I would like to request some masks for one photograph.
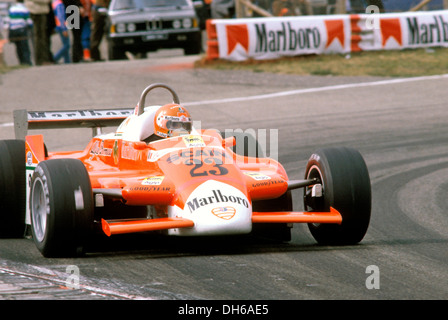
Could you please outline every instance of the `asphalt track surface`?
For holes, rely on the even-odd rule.
[[[317,245],[305,225],[294,225],[292,242],[285,244],[227,240],[182,241],[171,239],[159,239],[143,234],[112,239],[98,246],[84,257],[67,259],[47,259],[42,257],[30,239],[0,239],[0,299],[78,299],[245,300],[446,300],[448,296],[448,130],[447,122],[448,76],[402,80],[382,78],[310,77],[193,69],[190,64],[197,58],[168,53],[166,56],[142,60],[41,67],[14,71],[2,76],[0,88],[0,138],[13,139],[12,109],[49,110],[120,107],[135,107],[143,89],[151,83],[162,82],[173,87],[196,120],[201,120],[202,128],[231,129],[278,129],[278,157],[292,179],[302,179],[307,160],[316,148],[328,146],[346,146],[358,149],[365,158],[370,173],[373,195],[372,219],[367,235],[359,245],[334,247]],[[92,135],[89,130],[49,130],[43,134],[50,150],[82,149]],[[80,274],[79,289],[72,295],[67,287],[67,266],[77,266]],[[378,271],[378,288],[368,288],[372,268]],[[301,193],[294,194],[295,210],[302,210]],[[155,94],[153,102],[162,103],[171,97],[166,96]]]

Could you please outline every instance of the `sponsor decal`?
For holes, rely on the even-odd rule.
[[[121,153],[121,158],[123,159],[134,160],[132,161],[141,160],[142,158],[142,152],[136,150],[132,147],[127,144],[122,144]]]
[[[334,40],[339,40],[340,43],[343,49],[345,41],[344,23],[344,20],[326,20],[325,23],[326,28],[327,32],[327,41],[326,48],[327,48],[332,44]]]
[[[161,132],[160,131],[156,131],[157,135],[158,135],[164,138],[168,138],[169,137],[167,133]]]
[[[294,18],[271,19],[269,20],[261,19],[241,19],[241,23],[233,24],[234,23],[217,22],[218,40],[226,43],[220,56],[238,59],[247,56],[268,58],[274,54],[289,55],[308,53],[318,53],[330,50],[334,50],[333,43],[340,42],[335,46],[344,52],[346,45],[346,26],[347,22],[343,19],[308,19],[306,20]]]
[[[407,48],[423,48],[433,46],[448,47],[448,10],[438,11],[378,14],[336,15],[332,17],[323,16],[303,17],[274,17],[269,19],[257,18],[227,21],[218,19],[214,21],[219,45],[219,58],[232,60],[259,59],[272,59],[284,56],[290,56],[306,54],[343,53],[384,49],[389,50]]]
[[[113,152],[113,149],[104,147],[104,141],[102,140],[101,142],[97,141],[95,141],[90,151],[90,154],[93,156],[98,156],[96,155],[103,156],[111,156]]]
[[[386,18],[384,19],[380,19],[380,25],[382,40],[382,45],[383,49],[385,47],[387,42],[390,38],[395,39],[395,40],[401,47],[402,43],[402,32],[401,28],[400,19],[396,18]]]
[[[171,189],[171,187],[163,187],[151,185],[152,186],[134,186],[129,188],[129,191],[131,191],[138,192],[136,191],[143,192],[169,192]]]
[[[164,179],[164,176],[152,176],[154,177],[145,178],[142,182],[141,184],[144,185],[153,185],[151,186],[157,185],[161,185]]]
[[[118,149],[119,151],[118,144],[118,140],[115,140],[114,143],[113,150],[113,154],[114,164],[117,164],[118,162],[119,157],[118,154]]]
[[[61,120],[87,119],[115,118],[122,118],[131,114],[132,114],[132,110],[128,109],[119,109],[115,110],[86,110],[64,111],[46,111],[36,112],[32,111],[28,112],[28,121],[55,120]]]
[[[238,24],[236,25],[226,25],[227,36],[228,44],[228,55],[230,55],[238,44],[240,44],[247,53],[249,50],[249,35],[248,31],[247,26],[246,24]]]
[[[32,166],[33,164],[33,156],[31,152],[32,151],[28,151],[26,156],[26,160],[27,166]]]
[[[182,149],[175,153],[174,152],[168,157],[167,162],[177,164],[181,163],[188,164],[194,164],[203,162],[209,164],[219,164],[228,163],[224,161],[227,159],[232,164],[233,158],[222,148],[210,148],[204,149]]]
[[[442,15],[435,15],[428,19],[424,19],[424,21],[420,21],[417,17],[410,18],[406,18],[409,34],[409,45],[428,44],[440,44],[448,42],[448,23],[443,19]]]
[[[220,190],[213,189],[208,197],[196,197],[192,199],[186,203],[191,213],[204,206],[212,204],[221,204],[219,203],[229,204],[229,203],[241,205],[245,207],[245,208],[249,208],[248,200],[242,197],[229,194],[223,194]]]
[[[269,176],[265,175],[255,172],[244,172],[244,174],[254,179],[255,180],[260,181],[265,180],[269,180],[272,178]]]
[[[213,214],[218,217],[225,220],[229,220],[233,218],[234,217],[236,213],[236,209],[230,206],[226,206],[224,207],[218,207],[211,210],[212,214]]]
[[[273,186],[279,184],[285,183],[285,181],[280,179],[273,179],[269,180],[264,180],[253,183],[252,182],[252,187],[256,188],[261,187]]]
[[[256,32],[256,52],[281,52],[309,49],[316,49],[320,47],[321,43],[321,35],[319,29],[315,27],[299,28],[301,27],[295,28],[289,21],[288,23],[282,22],[279,28],[268,29],[268,25],[264,23],[256,24],[254,25]]]
[[[199,147],[204,147],[206,146],[201,136],[197,136],[190,135],[186,136],[183,136],[182,138],[185,144],[188,148]]]

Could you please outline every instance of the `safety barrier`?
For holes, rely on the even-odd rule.
[[[430,47],[448,47],[448,10],[435,11],[373,14],[308,16],[290,17],[250,18],[238,19],[212,19],[207,21],[207,45],[206,56],[207,60],[221,59],[239,61],[250,59],[260,60],[310,54],[316,54],[345,53],[378,50],[394,50]]]

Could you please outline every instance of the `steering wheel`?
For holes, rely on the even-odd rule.
[[[172,95],[173,99],[173,103],[177,104],[181,104],[177,94],[172,88],[165,84],[161,83],[155,83],[145,88],[141,95],[140,99],[138,103],[138,108],[137,115],[141,115],[144,111],[144,108],[146,96],[150,91],[156,88],[164,88],[168,90]]]

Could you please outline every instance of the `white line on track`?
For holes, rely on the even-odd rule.
[[[385,80],[369,82],[335,85],[311,88],[292,90],[273,93],[246,97],[239,97],[223,99],[209,100],[185,103],[181,104],[187,106],[204,105],[234,102],[267,99],[293,95],[297,95],[311,93],[330,91],[364,87],[369,87],[396,84],[406,83],[420,81],[433,80],[446,79],[448,78],[448,74],[441,75],[427,76],[408,78],[404,78]]]
[[[391,79],[378,81],[357,83],[353,83],[327,86],[310,88],[284,91],[274,93],[244,97],[227,98],[212,100],[206,100],[182,103],[185,106],[191,106],[206,105],[224,103],[238,102],[255,100],[270,99],[284,96],[297,95],[311,93],[340,90],[356,88],[398,84],[421,81],[427,81],[444,79],[448,79],[448,74],[443,74],[441,75],[425,76],[419,77],[405,78]],[[10,127],[14,125],[13,123],[0,123],[0,127]]]

